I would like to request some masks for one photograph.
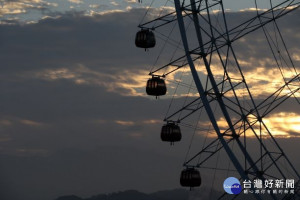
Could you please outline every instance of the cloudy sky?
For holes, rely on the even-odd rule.
[[[182,74],[188,76],[188,70],[184,69],[166,79],[170,85],[168,95],[157,100],[146,96],[144,88],[149,72],[161,51],[163,40],[158,39],[157,47],[146,52],[135,47],[134,40],[137,27],[152,1],[146,0],[141,4],[134,0],[5,0],[1,0],[0,15],[0,58],[1,62],[0,73],[0,195],[6,200],[51,200],[61,195],[74,194],[84,197],[134,188],[145,193],[180,187],[178,177],[194,131],[187,128],[182,128],[186,135],[181,142],[173,147],[160,141],[159,133],[176,87],[176,79]],[[262,99],[277,89],[282,82],[280,72],[274,66],[274,61],[261,30],[238,41],[234,46],[255,99]],[[281,145],[292,159],[296,167],[300,170],[300,162],[293,152],[298,150],[300,138],[300,107],[295,98],[299,96],[299,92],[267,116],[265,122],[278,138]],[[281,30],[298,72],[300,64],[300,10],[296,10],[278,21]],[[225,5],[228,9],[228,20],[245,19],[253,14],[253,4],[238,3],[228,0]],[[152,4],[151,17],[155,16],[163,5],[169,11],[173,5],[170,1],[156,1]],[[206,136],[200,131],[196,135],[194,144],[198,142],[202,144]],[[157,65],[169,62],[169,57],[160,57]],[[203,118],[200,125],[209,126],[208,118]],[[288,70],[283,72],[287,78],[293,75]],[[175,97],[180,103],[185,100],[180,95]],[[224,123],[224,119],[217,114],[219,124]],[[261,3],[259,8],[264,9],[269,6]],[[212,66],[218,77],[217,66]],[[181,95],[188,90],[183,87]],[[199,65],[197,69],[202,70],[204,66]],[[191,80],[187,78],[186,82],[191,84]],[[294,87],[300,87],[297,81]],[[243,96],[242,88],[239,95]],[[178,104],[171,105],[176,108]]]

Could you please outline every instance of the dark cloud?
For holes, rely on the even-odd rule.
[[[0,25],[1,40],[0,57],[1,62],[0,75],[0,128],[1,192],[6,200],[33,199],[52,199],[60,195],[71,194],[88,196],[94,194],[130,189],[136,189],[147,192],[178,187],[178,177],[192,134],[193,130],[183,127],[184,137],[181,143],[172,148],[167,144],[160,142],[159,133],[161,124],[159,120],[163,119],[170,100],[164,97],[157,100],[144,96],[133,96],[131,88],[147,78],[140,78],[153,63],[162,44],[158,43],[158,48],[147,52],[134,46],[136,27],[145,10],[141,9],[133,9],[126,12],[113,12],[101,15],[85,16],[81,13],[68,13],[57,19],[44,19],[35,24],[25,25]],[[289,23],[282,23],[284,34],[288,35],[289,44],[296,48],[297,27],[288,29],[290,21],[297,20],[298,11],[286,18]],[[290,99],[275,112],[300,112],[293,107],[295,103],[294,99]],[[238,43],[253,49],[260,41],[254,37]],[[247,61],[249,51],[237,46],[238,56]],[[195,136],[199,143],[204,141],[202,136]],[[283,148],[289,147],[288,141],[283,140]],[[204,179],[212,175],[203,173]],[[292,148],[287,148],[291,156]],[[201,121],[208,121],[205,116]],[[264,54],[256,53],[262,58]],[[168,62],[166,58],[160,62]],[[179,98],[180,103],[185,99]],[[220,116],[218,110],[215,115]],[[191,119],[196,120],[198,115]]]
[[[248,65],[242,68],[246,71],[254,69],[262,63],[259,63],[263,61],[265,67],[272,68],[276,68],[271,50],[265,36],[263,31],[260,29],[248,35],[242,40],[237,41],[234,45],[239,58],[244,61],[248,61],[252,65]],[[269,24],[264,27],[277,58],[280,60],[278,56],[276,46],[278,47],[281,52],[284,59],[288,61],[287,55],[283,52],[286,52],[280,38],[280,34],[282,35],[291,55],[298,55],[299,53],[298,41],[299,41],[298,27],[293,25],[293,23],[299,23],[299,17],[300,13],[298,10],[290,13],[285,16],[277,20],[276,22],[281,32],[279,33],[274,23]],[[299,60],[294,60],[295,65],[298,69],[299,64]],[[238,19],[236,18],[230,18],[233,19]],[[234,16],[238,14],[233,14]],[[257,62],[257,64],[254,63]]]

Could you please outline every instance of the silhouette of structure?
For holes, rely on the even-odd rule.
[[[300,175],[282,149],[264,120],[269,114],[281,104],[292,97],[299,103],[300,75],[294,64],[277,22],[278,19],[296,9],[300,6],[300,1],[290,0],[269,0],[269,9],[259,9],[259,1],[255,0],[255,15],[251,16],[238,24],[231,25],[227,18],[227,13],[222,0],[174,0],[175,11],[161,15],[155,19],[138,25],[141,30],[152,30],[166,42],[176,47],[174,55],[178,54],[178,49],[182,49],[182,55],[177,57],[173,56],[168,64],[151,69],[150,76],[154,77],[147,82],[147,94],[157,96],[166,94],[164,81],[160,89],[159,82],[163,80],[155,77],[167,77],[171,74],[183,70],[187,65],[196,87],[177,81],[178,85],[188,88],[188,95],[193,91],[198,92],[198,97],[186,98],[182,107],[167,115],[165,119],[168,123],[162,127],[161,139],[172,143],[181,139],[181,134],[175,135],[180,132],[179,125],[193,128],[195,131],[200,130],[198,122],[194,125],[189,124],[189,120],[197,113],[205,112],[217,137],[206,144],[192,156],[186,158],[180,181],[182,186],[192,187],[200,186],[201,182],[200,172],[195,168],[209,168],[215,170],[223,170],[218,167],[207,166],[213,158],[218,157],[219,151],[225,151],[241,181],[259,179],[263,181],[270,179],[293,179],[295,183],[294,194],[288,193],[282,199],[300,199]],[[262,31],[269,46],[274,63],[281,75],[282,85],[277,87],[270,94],[257,97],[252,92],[243,72],[243,65],[238,58],[238,54],[233,45],[236,41],[257,30]],[[171,37],[176,27],[180,33],[180,38],[175,41]],[[225,193],[218,199],[236,199],[239,195],[229,196]],[[145,36],[143,44],[152,43],[152,37]],[[247,145],[251,136],[255,142],[251,150]],[[252,193],[254,199],[263,199],[262,194]],[[170,30],[170,34],[159,34],[162,29]],[[155,45],[136,45],[143,48],[149,48]],[[271,193],[269,198],[278,199],[276,195]],[[271,24],[273,33],[267,29]]]
[[[140,48],[148,49],[149,48],[153,48],[155,46],[156,42],[155,36],[153,32],[151,30],[147,29],[143,29],[136,33],[135,45]]]
[[[161,96],[166,94],[167,90],[166,86],[165,81],[158,76],[154,76],[147,81],[146,92],[149,95],[156,96]]]
[[[166,123],[168,124],[163,125],[161,131],[161,140],[163,141],[170,142],[172,146],[173,143],[174,145],[174,142],[178,142],[180,141],[182,137],[181,133],[181,129],[180,128],[175,122],[170,121]]]

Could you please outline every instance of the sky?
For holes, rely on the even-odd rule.
[[[151,2],[146,0],[141,4],[133,0],[106,1],[84,0],[2,0],[0,10],[0,92],[0,197],[5,200],[50,200],[62,195],[73,194],[84,197],[130,189],[135,189],[145,192],[151,192],[179,187],[179,174],[193,136],[193,130],[183,127],[184,136],[182,142],[171,146],[160,141],[159,133],[170,104],[175,110],[184,99],[181,95],[188,91],[183,86],[174,100],[179,99],[179,104],[172,104],[176,81],[181,73],[187,77],[185,81],[190,84],[188,69],[183,69],[166,80],[169,85],[168,94],[158,99],[146,96],[144,88],[150,69],[160,53],[163,46],[163,40],[158,38],[157,47],[146,52],[135,47],[134,40],[137,27]],[[257,31],[236,42],[234,46],[255,99],[260,100],[273,92],[282,82],[279,71],[274,66],[274,61],[261,31]],[[300,159],[293,153],[299,149],[300,133],[300,107],[295,98],[292,97],[268,115],[265,121],[297,168],[300,169]],[[277,21],[298,72],[300,64],[300,27],[299,9]],[[253,4],[237,3],[227,0],[228,18],[233,24],[252,15]],[[203,130],[210,124],[206,116],[199,121],[202,128],[196,135],[193,142],[195,149],[207,138]],[[150,13],[144,20],[149,19],[157,14],[162,3],[156,1]],[[164,51],[156,66],[169,61],[170,53]],[[224,119],[216,112],[218,123],[224,125]],[[220,76],[217,66],[212,66],[216,76]],[[174,5],[170,2],[166,2],[167,12]],[[210,174],[204,173],[202,179],[209,179]],[[203,66],[199,65],[196,69],[203,70]],[[287,77],[291,76],[288,71],[284,71]],[[260,9],[268,7],[262,3]],[[215,137],[212,131],[208,136]],[[242,88],[239,95],[243,96]],[[166,28],[161,31],[170,31]]]

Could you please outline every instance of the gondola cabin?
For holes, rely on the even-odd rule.
[[[156,45],[156,41],[154,33],[150,30],[146,29],[143,30],[143,29],[136,33],[135,44],[137,47],[146,49],[151,48],[152,48]]]
[[[161,140],[166,142],[170,142],[172,146],[173,143],[174,145],[174,142],[178,142],[180,141],[182,136],[181,135],[181,131],[179,126],[173,122],[168,122],[168,123],[162,126],[161,133]]]
[[[160,96],[165,95],[167,90],[166,85],[164,80],[159,77],[151,77],[147,82],[146,88],[146,92],[148,95],[155,96]]]
[[[180,182],[181,186],[186,187],[191,187],[189,188],[195,187],[199,187],[201,184],[201,178],[200,173],[197,169],[191,168],[186,168],[188,169],[184,169],[181,173]]]

